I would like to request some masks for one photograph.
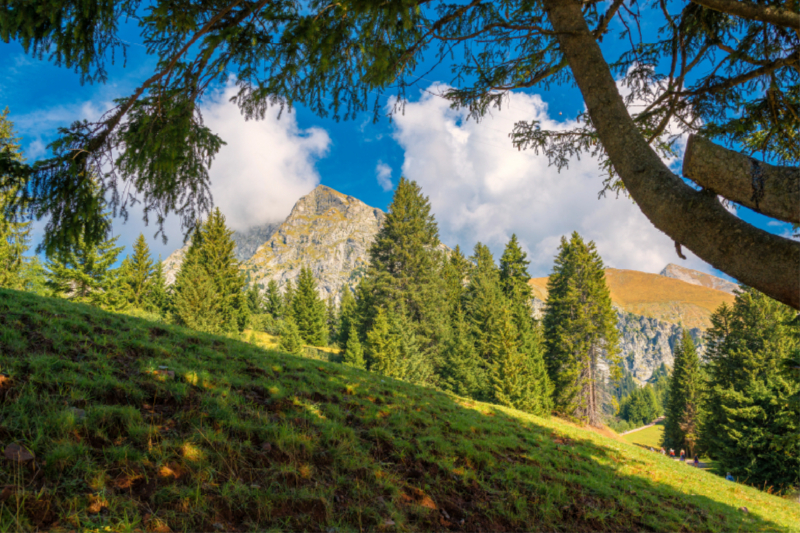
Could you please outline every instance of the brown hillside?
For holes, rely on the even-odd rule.
[[[646,316],[692,328],[707,329],[710,325],[709,316],[723,303],[733,304],[734,296],[725,292],[654,274],[630,270],[606,269],[606,279],[613,303],[628,312]],[[545,300],[547,296],[547,277],[534,278],[529,281],[535,297]]]

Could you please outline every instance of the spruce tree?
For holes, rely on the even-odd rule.
[[[471,263],[463,254],[459,246],[457,245],[445,262],[442,269],[442,274],[446,289],[446,299],[449,305],[451,316],[455,317],[456,310],[461,308],[464,294],[472,267]]]
[[[233,233],[226,225],[225,218],[218,208],[212,212],[207,221],[199,226],[192,237],[191,245],[185,256],[175,284],[175,311],[179,322],[187,325],[191,323],[206,324],[217,329],[203,331],[212,331],[218,333],[242,332],[248,323],[249,312],[245,290],[246,280],[239,268],[239,263],[234,254],[235,243],[232,238]],[[192,317],[192,313],[206,313],[206,305],[195,309],[187,303],[193,300],[192,294],[182,298],[179,293],[185,290],[191,291],[189,284],[180,281],[185,269],[188,273],[188,266],[197,266],[205,271],[205,277],[193,269],[191,273],[192,278],[203,281],[207,278],[211,280],[216,293],[214,308],[219,317],[211,320],[204,316]]]
[[[102,241],[94,246],[86,245],[81,238],[74,247],[64,251],[57,256],[50,257],[47,266],[47,284],[54,295],[77,302],[86,303],[109,309],[118,310],[122,307],[121,288],[117,272],[111,268],[124,248],[115,246],[118,236]]]
[[[283,314],[283,297],[282,297],[276,281],[274,280],[269,280],[265,297],[265,309],[275,320],[282,318]]]
[[[339,333],[337,337],[337,343],[341,349],[346,350],[350,335],[352,331],[358,331],[357,305],[352,292],[349,287],[345,286],[342,289],[341,300],[339,306],[338,324],[337,329]]]
[[[151,258],[149,248],[143,234],[140,234],[133,246],[133,255],[126,258],[120,270],[120,274],[123,292],[129,304],[136,308],[148,310],[149,294],[152,289],[153,279],[153,262]]]
[[[296,323],[291,315],[292,314],[287,314],[283,321],[280,338],[279,345],[280,348],[288,353],[296,355],[303,355],[303,341]]]
[[[698,421],[703,382],[700,360],[691,336],[684,328],[681,338],[673,349],[674,362],[672,374],[669,381],[669,399],[666,408],[666,418],[663,439],[665,446],[676,449],[688,449],[691,455],[695,450],[698,436]]]
[[[333,295],[329,295],[326,304],[326,313],[325,317],[326,323],[326,335],[329,344],[336,344],[339,334],[339,312]]]
[[[346,365],[361,369],[365,369],[366,365],[364,353],[355,325],[351,323],[348,338],[344,351],[343,362]]]
[[[261,314],[264,310],[263,305],[263,301],[260,289],[258,285],[254,283],[247,289],[246,294],[247,303],[248,309],[251,315],[256,315]]]
[[[741,287],[732,307],[723,304],[711,317],[712,327],[706,332],[707,388],[702,406],[703,413],[700,429],[700,445],[711,458],[718,473],[731,472],[737,479],[758,487],[771,486],[779,489],[797,485],[800,481],[800,441],[797,437],[800,408],[792,399],[800,393],[800,387],[785,372],[785,364],[800,346],[795,320],[796,313],[790,308],[750,288]]]
[[[514,233],[505,247],[504,252],[500,260],[499,274],[500,282],[502,288],[507,297],[511,298],[515,294],[530,294],[530,287],[527,283],[531,278],[527,268],[530,263],[527,259],[527,254],[521,249],[518,239]]]
[[[224,333],[227,329],[224,323],[225,316],[219,311],[223,304],[222,297],[217,288],[213,279],[201,263],[195,259],[194,254],[187,253],[176,278],[174,290],[174,312],[180,324],[196,330],[211,333]]]
[[[284,316],[292,314],[293,310],[293,302],[295,294],[295,287],[292,280],[287,280],[283,288],[282,305]]]
[[[29,248],[31,221],[19,221],[27,212],[16,213],[17,217],[7,217],[11,198],[17,194],[18,190],[2,186],[4,180],[0,179],[0,287],[21,290],[25,285],[22,272],[25,267],[24,255]],[[20,140],[16,135],[13,124],[8,118],[9,111],[7,107],[0,115],[0,147],[3,151],[8,153],[13,161],[21,163],[24,159],[20,145]]]
[[[390,311],[379,308],[372,322],[372,326],[367,335],[366,352],[369,370],[384,375],[399,378],[403,378],[405,374],[405,365],[401,358],[401,351],[400,340],[394,332],[392,326],[394,318]]]
[[[441,354],[448,327],[448,315],[441,310],[447,309],[445,282],[441,271],[443,263],[437,225],[431,212],[429,200],[422,195],[420,188],[415,182],[401,178],[381,228],[370,249],[370,263],[365,282],[360,284],[359,291],[367,294],[359,294],[360,317],[364,330],[370,330],[379,308],[390,309],[395,316],[405,314],[408,318],[420,350],[430,361],[430,365],[437,370],[442,364]]]
[[[159,257],[153,269],[150,291],[147,294],[146,307],[158,313],[162,316],[166,316],[169,305],[169,290],[166,281],[166,277],[164,272],[163,263]]]
[[[442,388],[464,397],[479,399],[486,387],[487,379],[487,373],[476,352],[469,323],[463,310],[458,307],[451,326],[450,335],[445,348],[445,363],[442,369],[441,382]]]
[[[535,382],[530,375],[527,356],[520,349],[518,341],[518,333],[510,309],[504,307],[499,318],[497,334],[493,336],[493,349],[494,355],[491,367],[491,379],[494,390],[494,399],[502,405],[529,412],[539,412],[539,399],[536,394]]]
[[[575,231],[568,242],[563,236],[552,274],[548,281],[548,298],[543,322],[548,372],[554,385],[554,407],[562,413],[594,426],[600,425],[603,399],[600,393],[604,389],[598,364],[601,357],[605,357],[611,370],[618,368],[618,334],[616,328],[616,318],[604,276],[603,263],[592,242],[586,243]]]
[[[319,296],[316,282],[310,269],[302,266],[292,304],[292,316],[305,343],[314,346],[325,346],[327,341],[326,306]]]

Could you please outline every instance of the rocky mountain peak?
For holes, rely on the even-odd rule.
[[[734,290],[738,287],[736,284],[715,276],[705,273],[673,264],[668,264],[660,273],[661,276],[677,279],[691,284],[705,287],[729,293],[734,295]]]

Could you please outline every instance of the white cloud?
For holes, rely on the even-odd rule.
[[[669,262],[711,272],[711,268],[686,250],[687,261],[680,260],[676,254],[673,241],[654,227],[630,199],[613,195],[597,200],[603,178],[595,160],[589,157],[571,161],[569,167],[559,172],[548,164],[547,158],[532,151],[519,151],[513,147],[508,135],[517,120],[539,120],[543,129],[564,129],[574,124],[555,121],[548,116],[546,105],[538,95],[513,94],[501,111],[494,111],[479,123],[467,119],[465,111],[451,109],[447,101],[432,94],[442,90],[441,85],[423,93],[419,102],[407,103],[404,114],[395,116],[395,138],[405,152],[402,175],[418,182],[429,197],[438,222],[442,239],[448,245],[461,244],[469,253],[477,240],[487,244],[498,255],[512,233],[516,233],[529,253],[531,275],[544,276],[550,272],[561,237],[575,231],[595,242],[607,266],[658,273]]]
[[[236,106],[228,101],[237,92],[235,87],[229,86],[205,104],[202,111],[206,125],[226,142],[211,166],[210,173],[215,204],[226,215],[229,225],[235,229],[244,229],[254,225],[281,220],[286,217],[299,197],[307,193],[320,183],[320,177],[315,168],[315,161],[326,154],[331,142],[327,132],[320,128],[300,129],[294,113],[284,113],[279,121],[277,108],[270,110],[264,120],[245,121]]]
[[[391,179],[392,170],[390,166],[386,164],[379,160],[376,167],[376,177],[378,183],[384,191],[390,191],[393,187]]]

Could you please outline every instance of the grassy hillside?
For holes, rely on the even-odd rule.
[[[0,530],[182,531],[261,530],[391,531],[442,530],[481,531],[520,530],[799,531],[800,509],[794,504],[668,460],[637,447],[565,424],[462,399],[327,362],[292,357],[240,342],[23,293],[0,291],[0,421],[0,442],[12,458],[13,444],[36,455],[29,462],[1,461]]]
[[[646,316],[673,323],[682,323],[685,327],[707,329],[710,325],[709,316],[723,303],[733,304],[734,296],[728,293],[702,286],[690,284],[673,278],[631,270],[605,269],[606,279],[613,302],[624,310],[633,313]],[[547,293],[547,277],[531,279],[529,283],[536,297],[546,301]]]

